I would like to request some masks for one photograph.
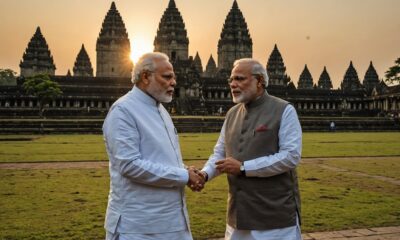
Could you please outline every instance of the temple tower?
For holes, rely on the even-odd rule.
[[[313,79],[311,74],[306,64],[304,69],[299,78],[298,85],[298,89],[313,89]]]
[[[206,68],[204,73],[204,77],[214,77],[217,71],[217,67],[214,59],[211,54],[210,57],[207,63]]]
[[[252,58],[252,45],[253,45],[247,25],[247,24],[240,9],[239,8],[236,0],[234,0],[233,5],[225,20],[218,44],[218,68],[228,70],[232,69],[232,66],[235,60],[242,58]]]
[[[162,17],[160,21],[156,36],[154,42],[154,51],[161,52],[167,54],[172,62],[178,59],[183,60],[188,60],[188,49],[189,41],[182,16],[177,8],[174,0],[170,0],[167,8],[164,12]]]
[[[26,77],[32,76],[40,73],[45,74],[51,75],[55,75],[55,70],[56,68],[54,63],[53,58],[49,49],[46,41],[41,32],[40,27],[37,27],[36,31],[29,43],[23,55],[22,59],[20,63],[20,68],[21,76]]]
[[[73,69],[74,76],[88,76],[92,77],[93,75],[93,70],[91,62],[89,57],[87,53],[83,44],[77,56]]]
[[[363,85],[367,92],[369,94],[378,83],[379,85],[379,77],[371,61],[368,69],[365,74],[364,80],[363,81]]]
[[[269,57],[268,62],[266,67],[269,78],[269,84],[267,85],[272,85],[287,86],[287,85],[290,80],[286,73],[286,68],[284,64],[283,59],[280,52],[279,51],[276,44],[275,44],[274,48],[270,56]]]
[[[194,69],[195,67],[196,71],[199,71],[197,72],[201,74],[203,73],[203,69],[201,59],[199,56],[198,52],[197,52],[195,57],[193,61]]]
[[[346,72],[343,80],[341,84],[341,89],[345,91],[347,91],[358,90],[362,88],[358,75],[353,65],[352,60]]]
[[[97,40],[96,48],[97,54],[97,71],[96,76],[101,77],[131,77],[132,63],[130,59],[130,43],[124,23],[120,14],[116,8],[115,3],[113,2],[103,22],[101,31]]]
[[[319,78],[318,83],[318,88],[321,89],[332,89],[333,87],[330,77],[327,71],[327,70],[325,65],[324,68]]]

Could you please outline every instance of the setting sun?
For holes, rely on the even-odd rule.
[[[152,52],[153,50],[153,46],[152,41],[153,40],[144,38],[144,37],[137,36],[132,38],[131,51],[130,57],[134,64],[135,63],[136,63],[141,55],[142,55],[147,52]]]

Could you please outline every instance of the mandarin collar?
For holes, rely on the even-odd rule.
[[[245,103],[245,108],[247,109],[251,109],[256,107],[264,103],[267,99],[268,94],[267,91],[264,91],[264,93],[256,99],[246,104]]]
[[[135,97],[136,98],[140,101],[146,104],[154,106],[158,106],[160,104],[155,99],[146,93],[135,85],[132,90],[131,89],[130,95]]]

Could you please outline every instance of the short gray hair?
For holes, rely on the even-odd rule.
[[[169,61],[169,57],[165,54],[160,52],[150,52],[152,53],[147,53],[141,56],[138,61],[135,65],[133,70],[132,73],[132,80],[131,78],[132,83],[136,84],[137,83],[141,80],[140,78],[142,73],[146,71],[151,71],[151,72],[155,71],[156,67],[155,60],[158,59],[163,59],[167,61]]]
[[[266,70],[260,62],[254,59],[250,58],[241,58],[243,59],[239,59],[234,62],[233,67],[235,67],[240,64],[250,64],[253,66],[252,70],[252,74],[255,75],[261,75],[263,78],[265,87],[269,86],[268,85],[269,78]]]

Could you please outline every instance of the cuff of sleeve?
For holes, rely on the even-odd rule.
[[[189,175],[188,170],[187,170],[183,168],[178,168],[176,172],[177,176],[178,176],[178,180],[179,186],[184,186],[188,183],[189,179]]]
[[[216,172],[215,168],[213,168],[207,165],[208,166],[206,166],[200,171],[203,171],[207,173],[208,177],[208,181],[209,181],[213,178],[215,177],[215,172]]]
[[[252,160],[248,161],[246,161],[243,163],[245,171],[247,177],[256,177],[257,175],[257,173],[256,168],[257,170],[256,162]]]

